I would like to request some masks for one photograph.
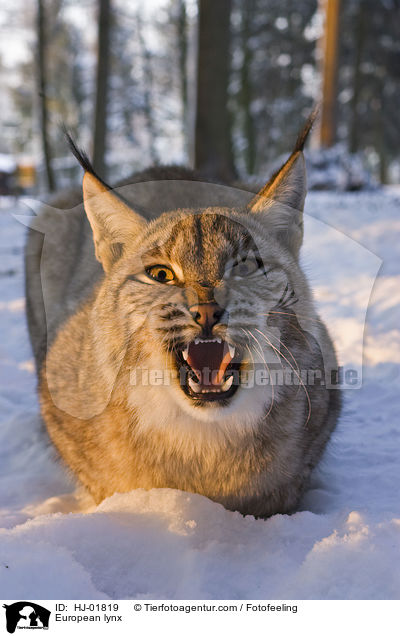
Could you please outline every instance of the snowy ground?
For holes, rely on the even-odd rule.
[[[0,327],[2,336],[0,347],[0,598],[66,599],[71,598],[182,598],[379,599],[400,597],[400,423],[399,419],[400,321],[400,192],[359,194],[312,193],[308,198],[304,260],[323,316],[328,318],[345,368],[360,370],[363,332],[367,305],[362,388],[344,390],[345,407],[339,426],[298,513],[291,516],[278,515],[266,521],[243,518],[202,497],[173,490],[138,491],[112,497],[90,513],[76,512],[78,503],[72,494],[73,486],[53,456],[40,427],[31,354],[25,325],[23,290],[23,248],[25,228],[10,215],[21,210],[5,199],[1,202]]]

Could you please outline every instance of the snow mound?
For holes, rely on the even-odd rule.
[[[319,515],[304,511],[291,516],[278,515],[265,522],[231,512],[201,496],[172,490],[138,491],[126,494],[114,495],[89,514],[56,514],[37,517],[12,529],[1,531],[1,562],[9,564],[0,584],[0,595],[5,599],[12,589],[16,598],[120,598],[222,599],[263,598],[343,598],[343,591],[349,598],[395,598],[400,588],[400,568],[393,568],[392,546],[399,543],[400,520],[375,521],[370,515],[356,512]]]

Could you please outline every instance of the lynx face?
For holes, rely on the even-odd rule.
[[[279,394],[270,377],[270,369],[281,365],[281,339],[277,320],[268,325],[269,316],[277,316],[308,296],[307,288],[297,264],[264,223],[227,209],[210,209],[203,211],[166,214],[141,234],[124,257],[114,265],[109,277],[110,292],[117,301],[116,313],[123,321],[126,341],[130,341],[131,364],[153,373],[157,391],[165,393],[185,410],[200,419],[237,413],[260,415]],[[131,254],[138,247],[137,254]]]

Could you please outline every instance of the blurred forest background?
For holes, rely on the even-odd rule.
[[[129,0],[31,0],[3,0],[0,10],[0,191],[6,193],[13,182],[21,192],[59,189],[78,179],[80,170],[67,148],[61,127],[63,121],[80,144],[91,153],[97,171],[111,182],[154,163],[178,163],[194,166],[212,178],[234,180],[264,179],[293,145],[297,132],[316,101],[322,101],[322,112],[308,151],[311,187],[353,189],[400,182],[400,0]]]

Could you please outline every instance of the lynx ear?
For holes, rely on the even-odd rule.
[[[305,161],[303,153],[304,145],[317,115],[317,110],[313,111],[299,135],[294,150],[286,162],[271,178],[268,182],[252,200],[248,207],[250,212],[258,214],[263,213],[270,227],[275,230],[279,238],[293,253],[297,257],[301,246],[303,235],[303,210],[307,190]]]
[[[283,204],[297,210],[303,211],[306,192],[306,175],[304,155],[300,150],[292,154],[284,165],[273,176],[250,203],[250,210],[253,212],[263,212],[270,208],[273,201]]]
[[[136,237],[144,228],[146,224],[144,217],[134,211],[117,196],[96,174],[86,153],[78,147],[65,126],[63,124],[62,129],[65,135],[67,143],[72,153],[85,171],[83,182],[83,196],[85,210],[92,229],[95,246],[96,257],[102,264],[104,269],[107,273],[112,266],[122,255],[127,245],[133,242]]]
[[[122,255],[127,245],[144,229],[146,222],[144,218],[135,212],[93,174],[86,171],[83,180],[83,194],[85,210],[92,229],[95,246],[96,257],[102,264],[104,269],[107,273],[112,266]]]

